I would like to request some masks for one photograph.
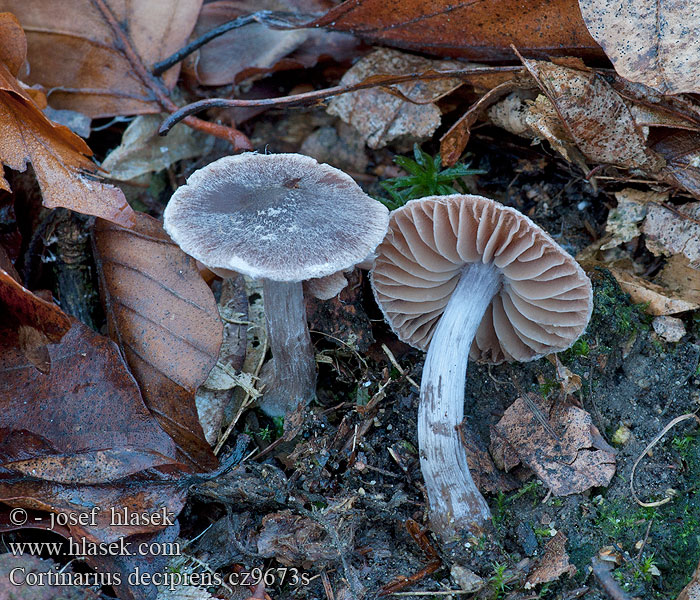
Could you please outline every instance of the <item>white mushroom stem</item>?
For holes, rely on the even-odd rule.
[[[478,536],[492,517],[487,503],[477,488],[470,474],[458,429],[464,417],[464,395],[469,351],[484,314],[501,284],[501,275],[494,267],[478,262],[466,267],[437,325],[428,350],[423,370],[418,420],[418,436],[421,466],[431,510],[431,522],[435,530],[447,541],[463,530]]]
[[[300,404],[306,405],[314,398],[316,385],[316,370],[314,353],[309,334],[302,286],[302,282],[280,282],[264,279],[263,285],[265,312],[269,345],[272,353],[271,369],[267,369],[263,376],[265,385],[261,407],[270,416],[282,416],[297,409]]]

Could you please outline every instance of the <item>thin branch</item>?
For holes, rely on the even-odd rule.
[[[171,55],[155,64],[152,71],[153,75],[159,76],[176,64],[212,40],[232,30],[254,23],[259,23],[275,29],[292,29],[303,28],[303,24],[300,20],[300,16],[290,13],[264,10],[242,16],[231,20],[205,33]]]
[[[165,111],[172,113],[178,112],[179,108],[170,98],[169,91],[162,81],[150,73],[135,50],[115,16],[104,0],[91,0],[92,4],[100,13],[112,31],[115,39],[115,47],[122,52],[130,64],[134,72],[148,90],[152,93],[154,98]],[[238,130],[192,117],[189,117],[183,121],[192,128],[226,140],[232,144],[235,149],[252,149],[252,145],[246,136]]]
[[[635,471],[638,465],[643,458],[661,439],[666,433],[678,423],[690,419],[694,419],[700,424],[700,418],[694,413],[689,413],[675,418],[665,426],[657,436],[652,440],[638,457],[633,465],[630,476],[630,490],[633,498],[640,506],[647,507],[657,507],[665,504],[671,501],[673,497],[668,496],[662,500],[654,502],[644,502],[640,500],[636,493],[634,483]]]
[[[521,72],[524,68],[520,66],[507,66],[503,67],[470,67],[462,69],[439,71],[429,71],[422,73],[413,73],[401,75],[379,75],[371,76],[356,84],[350,85],[340,85],[316,91],[274,98],[253,99],[249,100],[240,99],[213,98],[195,102],[181,108],[169,116],[163,123],[159,131],[160,135],[166,135],[173,126],[185,118],[198,112],[215,107],[225,108],[248,107],[273,107],[303,105],[316,103],[330,97],[359,90],[403,83],[419,80],[436,80],[448,78],[458,78],[467,80],[476,75],[507,72]]]

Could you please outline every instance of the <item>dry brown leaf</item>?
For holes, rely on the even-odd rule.
[[[560,394],[563,399],[581,389],[582,384],[581,377],[577,374],[573,373],[570,369],[562,364],[557,354],[551,354],[546,357],[555,367],[557,380],[560,385]]]
[[[677,597],[677,600],[700,600],[700,562],[691,577],[690,581]]]
[[[612,62],[618,74],[631,81],[645,84],[664,94],[678,94],[686,92],[700,92],[700,13],[696,3],[679,0],[668,2],[657,0],[620,0],[612,4],[606,0],[578,0],[585,24],[592,36],[602,47]]]
[[[617,207],[610,210],[606,224],[606,233],[611,239],[600,246],[600,250],[607,250],[634,239],[640,235],[639,225],[647,215],[647,207],[650,202],[662,203],[668,200],[668,193],[664,193],[649,191],[642,191],[629,188],[614,193],[617,200]]]
[[[462,85],[459,79],[440,79],[431,81],[415,81],[397,85],[396,89],[413,103],[379,88],[362,90],[334,97],[331,101],[327,110],[331,114],[337,116],[357,129],[370,148],[380,148],[395,140],[408,141],[428,139],[440,125],[441,111],[433,102]],[[373,52],[362,59],[346,72],[341,81],[341,85],[351,85],[359,83],[375,76],[408,74],[461,68],[462,64],[449,61],[435,61],[389,49],[383,48]]]
[[[72,318],[72,327],[59,343],[49,346],[53,368],[49,375],[38,375],[32,366],[17,348],[10,334],[0,335],[0,427],[10,431],[22,430],[40,437],[52,445],[57,453],[67,455],[95,450],[131,448],[150,452],[149,462],[143,469],[162,463],[162,457],[170,457],[170,462],[174,463],[175,452],[173,442],[159,426],[144,404],[135,381],[129,372],[115,344],[107,338],[97,334]],[[33,454],[23,457],[30,459]]]
[[[676,255],[669,258],[661,271],[655,278],[655,282],[689,301],[700,305],[700,270],[690,267],[688,261],[681,255]]]
[[[662,170],[659,179],[686,190],[697,199],[700,199],[700,134],[692,131],[671,130],[660,136],[655,136],[651,148],[666,160],[666,165]]]
[[[101,2],[111,9],[143,63],[149,68],[184,45],[194,26],[202,0],[160,0],[156,2],[122,2],[118,0],[62,0],[59,9],[48,9],[44,0],[0,0],[0,9],[14,13],[27,33],[29,72],[26,80],[32,84],[37,83],[52,91],[50,101],[53,108],[77,110],[94,118],[100,117],[161,112],[161,108],[150,89],[133,69],[99,8]],[[179,73],[179,64],[163,75],[166,86],[174,87]]]
[[[302,565],[305,569],[313,565],[318,568],[338,558],[338,554],[341,549],[336,547],[331,543],[329,534],[320,524],[308,517],[294,515],[289,509],[280,512],[266,515],[262,522],[262,529],[258,537],[257,544],[258,553],[264,557],[273,557],[281,564],[287,566],[295,566]]]
[[[569,562],[569,556],[566,550],[567,537],[559,530],[553,538],[546,543],[544,556],[540,558],[535,566],[528,576],[526,581],[525,588],[530,589],[539,584],[554,581],[564,574],[572,576],[576,573],[576,567]]]
[[[603,53],[587,31],[575,0],[541,0],[525,3],[519,0],[485,0],[478,2],[455,2],[451,0],[402,0],[396,3],[384,0],[347,0],[312,24],[340,31],[348,31],[364,38],[400,47],[451,57],[459,56],[475,60],[511,60],[513,56],[510,44],[516,45],[524,54],[541,57],[575,55],[586,57],[600,57]]]
[[[43,559],[30,554],[23,554],[19,556],[13,553],[0,554],[0,598],[8,600],[95,600],[95,595],[92,589],[87,587],[58,585],[40,585],[30,586],[26,581],[27,574],[47,573],[51,572],[55,573],[62,568],[50,559]],[[23,582],[18,585],[11,583],[12,579]],[[11,573],[15,569],[22,570]],[[18,573],[23,574],[17,578]],[[68,568],[68,573],[72,572]]]
[[[192,70],[201,85],[216,86],[239,82],[252,76],[258,76],[273,71],[313,67],[321,56],[329,56],[337,60],[352,58],[358,43],[353,36],[343,33],[311,28],[287,30],[271,29],[256,22],[245,27],[234,29],[211,41],[199,50],[199,56],[185,69]],[[193,35],[198,36],[242,15],[262,10],[279,11],[285,13],[319,14],[328,8],[329,2],[322,0],[219,0],[203,4]]]
[[[670,208],[656,204],[649,205],[647,215],[642,229],[646,236],[646,246],[656,256],[682,255],[688,260],[691,267],[700,268],[700,201]]]
[[[639,168],[651,173],[658,172],[664,163],[663,159],[646,148],[645,137],[635,121],[626,103],[604,79],[593,71],[582,71],[545,62],[522,59],[524,64],[554,107],[564,127],[586,159],[595,163],[611,164],[626,168]]]
[[[503,458],[508,453],[514,454],[544,482],[555,496],[563,496],[582,492],[592,487],[608,485],[615,472],[615,454],[613,449],[600,442],[601,438],[588,412],[569,404],[544,399],[534,394],[528,394],[531,404],[522,398],[517,399],[505,412],[500,421],[492,427],[491,452],[497,463],[512,464],[511,460],[506,462]]]
[[[15,78],[17,64],[24,62],[24,57],[17,54],[19,46],[15,41],[22,33],[15,17],[8,13],[0,13],[0,28],[10,32],[8,39],[13,43],[9,46],[0,38],[0,46],[8,62],[0,62],[0,163],[22,173],[27,167],[27,163],[31,162],[42,193],[44,206],[49,208],[64,207],[86,214],[95,215],[128,226],[133,222],[133,213],[121,191],[115,187],[101,183],[97,178],[99,168],[88,158],[92,153],[84,141],[65,127],[49,121]],[[10,190],[8,182],[3,178],[0,169],[0,189]],[[42,11],[46,14],[53,11]]]
[[[518,488],[521,484],[515,477],[498,469],[479,436],[468,427],[462,426],[460,430],[462,445],[465,451],[467,463],[471,474],[478,489],[483,493],[495,493],[511,491]]]
[[[204,436],[197,414],[194,398],[197,387],[202,384],[217,360],[222,338],[222,328],[213,294],[199,274],[195,261],[170,240],[159,222],[146,214],[138,213],[136,224],[130,231],[100,220],[95,225],[94,247],[111,337],[119,344],[140,386],[144,400],[163,428],[176,442],[180,459],[200,469],[207,469],[216,466],[216,460]]]
[[[608,268],[623,290],[629,294],[633,303],[646,304],[645,312],[652,315],[670,315],[700,308],[700,303],[664,287],[622,270],[614,267]]]

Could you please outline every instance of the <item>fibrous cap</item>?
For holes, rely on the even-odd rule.
[[[211,268],[233,270],[253,277],[281,281],[300,281],[327,276],[351,267],[371,253],[387,232],[388,210],[381,204],[365,194],[351,177],[339,170],[302,155],[292,154],[267,155],[247,153],[222,158],[195,172],[173,195],[164,213],[164,228],[184,251]]]
[[[575,260],[538,226],[516,210],[483,197],[470,195],[430,196],[412,201],[392,212],[387,236],[377,249],[378,254],[372,274],[375,296],[388,322],[400,339],[420,349],[428,349],[435,328],[464,269],[472,263],[481,262],[495,266],[502,275],[502,284],[483,318],[471,348],[470,359],[494,363],[510,360],[526,361],[568,348],[584,331],[592,312],[592,292],[590,280]]]

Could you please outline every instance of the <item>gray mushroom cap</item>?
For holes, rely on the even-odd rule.
[[[352,178],[341,171],[303,155],[246,153],[222,158],[195,172],[173,195],[164,213],[164,228],[173,239],[186,252],[211,268],[232,270],[257,278],[291,282],[323,277],[350,268],[370,254],[385,235],[388,225],[388,210],[380,203],[365,194]]]
[[[585,329],[592,311],[592,293],[590,280],[576,261],[543,230],[528,218],[516,210],[484,197],[469,195],[430,196],[412,201],[391,213],[389,232],[377,249],[378,256],[372,274],[373,289],[378,303],[391,327],[401,340],[421,349],[428,349],[436,326],[464,269],[471,263],[491,264],[501,272],[502,284],[485,313],[471,348],[470,359],[484,362],[527,361],[570,347]]]

